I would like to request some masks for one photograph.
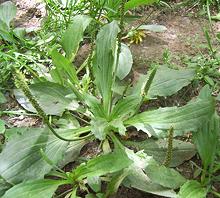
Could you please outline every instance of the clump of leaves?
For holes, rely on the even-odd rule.
[[[159,138],[167,137],[172,127],[172,138],[190,131],[195,131],[214,114],[215,102],[210,94],[205,94],[208,89],[203,89],[198,98],[182,107],[168,107],[144,112],[140,112],[140,107],[158,96],[170,96],[191,82],[196,74],[193,69],[173,70],[166,67],[154,68],[145,75],[141,75],[136,83],[130,83],[125,80],[131,69],[132,63],[132,56],[130,50],[125,44],[121,44],[120,28],[123,28],[123,21],[119,24],[115,20],[101,28],[96,37],[95,44],[95,49],[90,55],[92,61],[86,61],[80,68],[76,68],[72,63],[76,56],[83,38],[84,32],[93,19],[85,15],[77,15],[62,37],[61,46],[51,52],[53,67],[46,77],[37,79],[28,87],[20,72],[16,74],[17,84],[22,90],[15,90],[15,95],[19,103],[27,110],[43,118],[47,127],[37,128],[14,128],[5,130],[8,140],[0,156],[1,193],[4,198],[10,198],[14,197],[23,198],[32,197],[30,198],[52,197],[58,187],[67,184],[71,185],[71,191],[66,192],[66,197],[79,197],[78,193],[79,189],[87,192],[87,196],[100,197],[107,197],[116,192],[119,186],[123,185],[166,197],[177,197],[176,190],[187,181],[174,169],[165,166],[143,151],[135,152],[122,144],[119,137],[129,133],[129,127],[135,127],[151,136]],[[68,172],[63,172],[62,167],[67,163],[76,160],[82,147],[90,140],[99,140],[102,153],[97,156],[81,164]],[[56,116],[62,125],[49,120],[49,116]],[[107,188],[104,193],[101,189],[101,182],[107,182]],[[45,175],[57,176],[57,180],[49,179],[43,179]],[[130,0],[125,8],[136,1]],[[172,158],[168,160],[173,167]],[[176,147],[173,141],[171,149]]]
[[[220,122],[219,118],[217,115],[213,115],[209,122],[206,123],[203,127],[198,130],[198,132],[193,134],[193,138],[200,157],[202,161],[202,168],[198,167],[198,175],[202,174],[201,175],[201,179],[200,183],[196,181],[189,181],[187,182],[181,187],[180,192],[180,197],[190,197],[194,198],[198,197],[198,194],[202,197],[206,198],[208,193],[212,193],[218,197],[219,195],[218,190],[214,187],[213,183],[215,182],[219,182],[219,179],[216,173],[219,169],[219,154],[218,150],[219,148]]]

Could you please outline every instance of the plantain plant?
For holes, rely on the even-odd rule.
[[[175,170],[169,167],[172,162],[172,150],[175,146],[174,137],[190,131],[196,131],[215,113],[215,102],[211,94],[206,94],[207,88],[203,88],[198,98],[181,107],[167,107],[149,111],[147,104],[150,100],[154,100],[158,96],[170,96],[191,82],[195,76],[195,71],[191,69],[173,70],[164,66],[150,70],[146,75],[140,75],[138,80],[133,83],[129,82],[126,77],[130,73],[133,61],[131,52],[127,46],[121,42],[121,33],[123,29],[123,19],[119,23],[115,20],[101,27],[94,42],[94,47],[87,59],[78,69],[73,63],[82,42],[85,30],[95,20],[85,15],[77,15],[62,37],[61,44],[58,48],[52,50],[51,54],[53,65],[49,73],[34,80],[32,84],[28,85],[22,73],[15,68],[14,72],[17,88],[14,93],[17,100],[26,110],[42,118],[45,126],[34,128],[13,128],[4,130],[7,141],[0,155],[0,195],[4,198],[10,198],[15,197],[19,198],[80,197],[80,192],[85,192],[87,197],[108,197],[116,192],[121,185],[138,189],[147,192],[167,197],[177,197],[175,190],[185,183],[186,179]],[[142,150],[136,152],[126,147],[126,141],[122,141],[120,137],[127,136],[133,127],[144,132],[150,137],[161,139],[168,137],[169,146],[162,163],[153,156]],[[83,146],[96,139],[100,144],[100,152],[90,159],[86,160],[67,172],[62,169],[65,165],[76,160]],[[67,184],[71,187],[63,195],[56,192],[57,188]],[[105,190],[101,187],[102,182],[106,184]],[[122,4],[121,11],[123,17],[124,4]],[[143,107],[148,110],[142,112]]]
[[[180,197],[190,197],[194,198],[198,197],[207,197],[209,192],[216,197],[220,197],[220,195],[214,184],[219,181],[218,171],[219,171],[219,131],[220,133],[219,116],[214,114],[209,121],[201,128],[194,135],[193,139],[197,148],[202,163],[202,167],[198,167],[197,175],[201,175],[201,179],[200,182],[195,180],[190,180],[185,183],[181,188],[179,193]]]

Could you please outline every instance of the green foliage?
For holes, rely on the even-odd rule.
[[[139,151],[140,150],[144,150],[145,153],[150,156],[153,156],[154,159],[161,164],[162,164],[165,158],[167,151],[167,140],[165,139],[153,140],[155,139],[147,139],[147,140],[135,142],[133,141],[123,141],[123,145],[131,147]],[[183,141],[174,139],[173,142],[172,156],[170,164],[170,167],[175,167],[192,158],[196,153],[196,149],[194,145],[188,142]]]
[[[91,22],[91,18],[87,16],[83,15],[78,15],[73,18],[73,22],[68,28],[64,34],[62,41],[62,45],[65,52],[66,52],[66,56],[68,59],[72,61],[74,58],[79,47],[80,42],[83,40],[83,34],[86,28],[89,24]]]
[[[180,188],[180,192],[179,193],[180,198],[199,198],[197,197],[205,198],[207,194],[206,189],[202,187],[202,186],[199,182],[192,180],[193,181],[188,181]]]
[[[114,56],[116,48],[117,33],[118,34],[119,33],[119,29],[118,25],[116,21],[114,21],[111,23],[106,25],[102,28],[97,36],[96,45],[96,51],[95,49],[96,54],[94,58],[94,71],[93,71],[95,78],[95,82],[102,96],[103,102],[103,106],[104,110],[108,115],[110,111],[111,100],[112,94],[111,92],[113,83],[114,67],[114,63],[115,59]]]
[[[76,116],[83,124],[78,122],[77,126],[71,129],[56,129],[56,137],[49,133],[48,129],[42,129],[41,134],[37,128],[38,133],[31,129],[30,133],[24,132],[16,138],[12,138],[7,144],[1,155],[1,160],[4,160],[5,166],[0,168],[0,174],[10,183],[19,183],[26,179],[32,180],[35,172],[35,179],[40,179],[53,168],[57,169],[56,165],[71,161],[67,154],[67,159],[61,159],[69,145],[68,138],[79,138],[88,139],[92,136],[100,140],[112,139],[114,146],[114,151],[107,154],[102,154],[80,165],[68,174],[62,172],[63,177],[74,186],[74,195],[77,188],[81,188],[75,181],[87,183],[86,178],[99,177],[105,175],[113,176],[106,193],[107,196],[116,191],[121,183],[148,192],[169,197],[175,197],[176,193],[171,189],[178,189],[186,180],[177,172],[159,164],[146,154],[140,152],[136,153],[126,148],[119,142],[114,133],[125,135],[128,127],[133,126],[146,132],[152,136],[169,136],[166,132],[172,127],[175,135],[181,135],[189,131],[195,131],[202,126],[203,122],[213,115],[215,102],[205,87],[202,91],[200,95],[197,99],[182,107],[169,107],[156,110],[139,113],[139,108],[144,101],[146,96],[167,96],[174,93],[191,82],[194,76],[194,70],[182,70],[178,71],[165,68],[158,69],[154,69],[146,76],[142,76],[136,86],[129,85],[121,97],[116,97],[113,90],[116,80],[117,72],[120,71],[121,77],[126,77],[130,70],[131,61],[128,62],[126,67],[120,62],[120,54],[122,56],[123,50],[118,56],[117,39],[120,30],[116,21],[110,23],[103,26],[97,35],[96,43],[92,64],[92,71],[87,63],[84,76],[79,76],[71,62],[79,48],[79,45],[83,37],[82,33],[85,29],[91,19],[87,19],[86,26],[82,29],[80,34],[73,34],[74,28],[67,29],[61,42],[65,42],[64,49],[66,53],[64,56],[55,50],[52,51],[52,57],[55,68],[50,72],[51,76],[42,82],[38,82],[30,85],[30,92],[33,96],[25,95],[29,100],[29,104],[36,108],[31,98],[36,97],[43,112],[52,115],[57,115],[61,116],[64,111],[69,111],[69,115]],[[89,89],[85,89],[80,80],[87,77],[89,83],[94,84]],[[44,119],[50,130],[54,133],[53,124]],[[79,16],[77,23],[85,23],[84,16]],[[75,47],[68,45],[70,40],[77,41]],[[173,88],[172,87],[178,79],[185,79]],[[78,105],[77,108],[69,108],[73,102]],[[166,77],[161,79],[156,75],[161,75],[165,73]],[[40,171],[36,174],[36,170],[40,167],[46,167]],[[30,111],[40,113],[36,110],[25,107]],[[10,171],[11,164],[19,169],[14,169]],[[80,153],[76,151],[82,147],[78,146],[72,151]],[[16,150],[21,150],[20,154],[15,156]],[[58,150],[60,152],[55,156],[51,154]],[[129,48],[126,48],[126,54],[130,54]],[[20,97],[18,101],[24,101],[24,97]],[[20,143],[27,139],[26,145]],[[9,153],[13,156],[6,159]],[[18,78],[25,84],[24,79]],[[162,92],[169,87],[171,88],[165,92]],[[67,139],[59,139],[56,138],[64,137]],[[19,148],[13,147],[15,143]],[[56,83],[48,81],[48,79],[56,82]],[[161,86],[164,84],[169,84],[166,86]],[[44,153],[42,158],[42,148]],[[94,81],[90,80],[94,77]],[[19,171],[19,174],[14,174]],[[31,141],[28,140],[32,137]]]
[[[146,173],[151,180],[153,182],[161,185],[168,188],[175,189],[179,188],[184,182],[185,184],[185,178],[179,174],[176,170],[168,168],[162,165],[158,165],[157,163],[151,163],[145,168]]]
[[[87,177],[101,176],[104,175],[122,170],[124,168],[128,167],[131,163],[131,161],[127,156],[124,151],[119,150],[121,149],[117,149],[113,152],[105,155],[102,155],[90,160],[85,164],[82,164],[74,170],[73,171],[70,176],[73,180],[77,179],[78,180],[83,179]]]
[[[151,4],[157,1],[143,1],[131,0],[127,2],[118,0],[114,5],[111,1],[89,1],[88,14],[82,13],[78,14],[68,12],[75,10],[71,1],[54,2],[47,0],[47,6],[53,6],[52,10],[57,10],[65,22],[66,30],[61,39],[61,45],[55,44],[50,54],[52,58],[48,63],[54,66],[42,76],[30,69],[34,79],[28,82],[20,71],[14,67],[15,79],[18,90],[14,90],[17,101],[27,110],[42,118],[45,125],[41,128],[20,128],[4,129],[7,139],[3,150],[0,154],[0,174],[4,180],[0,183],[0,191],[4,198],[53,197],[56,190],[60,185],[67,184],[73,187],[66,197],[78,197],[78,190],[87,192],[86,197],[107,197],[116,192],[120,185],[131,187],[150,193],[167,197],[177,197],[176,189],[183,185],[180,193],[184,194],[187,187],[186,179],[174,169],[161,165],[165,158],[167,140],[158,140],[150,139],[144,142],[134,144],[141,151],[135,152],[125,147],[133,144],[127,142],[120,143],[120,136],[125,136],[129,131],[130,127],[134,126],[155,138],[168,137],[167,131],[171,129],[170,142],[171,167],[175,167],[196,154],[192,144],[173,139],[173,136],[182,135],[187,132],[195,132],[202,129],[203,125],[215,112],[215,101],[208,87],[203,88],[198,98],[181,107],[167,107],[149,111],[140,112],[140,107],[150,100],[160,96],[170,96],[189,84],[195,78],[195,69],[174,70],[164,67],[154,68],[145,75],[141,75],[136,84],[124,83],[131,70],[133,60],[130,50],[125,44],[121,44],[121,39],[123,28],[124,2],[125,10],[132,9],[138,6]],[[92,159],[87,159],[67,172],[60,169],[68,163],[76,160],[82,147],[89,141],[96,139],[100,144],[100,153],[96,153]],[[92,49],[85,62],[77,69],[73,63],[86,34],[92,37],[91,41]],[[119,95],[114,91],[118,82],[127,84]],[[101,187],[102,181],[108,182],[107,189],[103,194]],[[56,176],[56,180],[44,179],[46,175]],[[9,54],[9,60],[18,61]],[[120,26],[117,20],[120,15]],[[152,29],[152,25],[144,28]],[[102,20],[104,15],[108,20]],[[205,153],[200,149],[199,154]],[[88,186],[95,192],[93,194]],[[161,27],[155,31],[161,31]]]
[[[1,4],[0,7],[0,20],[5,23],[8,27],[10,27],[10,23],[16,15],[17,9],[18,8],[14,5],[15,4],[9,1],[5,1],[7,2]]]
[[[147,97],[152,98],[156,97],[157,96],[170,96],[172,95],[181,89],[185,86],[189,85],[194,78],[195,76],[195,71],[192,69],[187,69],[177,70],[171,69],[165,66],[160,68],[159,68],[156,74],[149,91]]]
[[[182,107],[171,107],[161,108],[157,110],[143,112],[132,117],[125,122],[126,125],[131,126],[135,126],[139,130],[141,130],[147,133],[151,136],[159,136],[172,127],[174,128],[174,135],[181,135],[185,132],[190,131],[196,131],[198,128],[198,126],[202,126],[203,122],[207,120],[214,112],[214,106],[215,104],[212,97],[208,96],[207,98],[199,98],[195,101],[193,101]]]
[[[39,197],[43,198],[47,198],[52,197],[58,186],[63,184],[66,182],[58,180],[52,180],[46,179],[44,180],[38,180],[28,181],[17,185],[13,187],[8,191],[5,194],[2,198],[10,198],[14,197],[21,198],[39,198]]]
[[[202,162],[204,170],[205,171],[210,168],[211,170],[213,167],[213,166],[217,152],[218,146],[218,141],[220,130],[219,118],[216,114],[214,117],[210,119],[210,121],[201,128],[198,132],[194,134],[194,142],[197,148],[199,154],[202,160]],[[209,171],[212,172],[212,170]]]
[[[10,33],[10,24],[13,19],[16,15],[17,9],[13,2],[7,1],[4,3],[0,4],[0,36],[4,39],[8,41],[13,41],[13,38],[11,34]]]
[[[72,93],[71,89],[63,86],[56,83],[50,82],[39,82],[41,83],[37,83],[30,86],[30,89],[33,95],[35,96],[39,103],[41,107],[45,112],[46,114],[51,115],[62,115],[63,112],[67,109],[71,110],[75,110],[79,106],[77,102],[75,100],[76,96]],[[21,105],[22,107],[31,112],[36,112],[35,108],[32,105],[22,92],[18,90],[15,90],[14,93],[17,100]]]
[[[126,44],[122,44],[121,49],[121,51],[119,57],[119,62],[116,75],[117,75],[117,77],[121,80],[122,80],[130,73],[133,63],[133,58],[131,52],[129,48]]]
[[[40,151],[42,148],[47,157],[56,165],[62,158],[63,154],[67,147],[68,143],[58,139],[54,136],[50,134],[48,128],[25,128],[19,131],[19,132],[23,134],[16,134],[17,129],[16,128],[12,129],[15,136],[8,142],[0,155],[1,166],[0,167],[0,175],[8,182],[12,184],[17,184],[26,180],[42,179],[44,175],[50,171],[53,168],[43,160]]]

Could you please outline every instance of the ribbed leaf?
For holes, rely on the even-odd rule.
[[[140,141],[123,141],[123,144],[126,146],[132,147],[137,150],[142,150],[150,156],[153,156],[154,159],[160,163],[164,162],[167,151],[167,140],[163,139],[156,140],[152,139],[146,139],[148,140]],[[194,145],[188,142],[183,141],[174,139],[173,142],[172,156],[170,164],[170,167],[175,167],[192,158],[196,153],[196,149]]]
[[[63,184],[66,182],[64,181],[57,180],[41,179],[43,180],[29,181],[16,185],[6,192],[4,196],[2,198],[44,198],[51,198],[58,187],[58,186]]]
[[[78,50],[80,42],[83,40],[83,34],[85,30],[90,23],[91,22],[91,18],[87,16],[83,15],[77,15],[72,19],[73,21],[73,23],[69,26],[64,35],[62,40],[62,44],[63,48],[66,53],[66,57],[70,60],[72,61],[74,58]]]
[[[166,188],[158,184],[152,182],[149,178],[144,172],[144,171],[137,167],[132,167],[132,168],[129,175],[123,182],[123,183],[125,186],[135,188],[142,191],[154,194],[159,195],[163,197],[175,198],[177,197],[176,192],[168,188]]]
[[[67,109],[72,110],[76,110],[74,109],[78,108],[78,104],[75,99],[75,95],[73,95],[72,90],[65,87],[57,83],[47,82],[41,82],[31,85],[30,84],[30,88],[32,92],[32,93],[36,98],[40,105],[46,113],[46,114],[51,115],[62,115],[63,112]],[[22,107],[31,112],[36,112],[36,111],[32,105],[30,104],[28,100],[21,91],[15,89],[14,93],[17,100],[20,104]]]
[[[7,142],[5,147],[0,155],[0,174],[6,181],[10,183],[15,184],[19,183],[25,180],[40,179],[44,177],[44,175],[50,171],[52,167],[44,161],[40,153],[41,148],[47,157],[56,165],[61,159],[67,147],[68,143],[57,138],[52,134],[45,128],[23,128],[23,130],[19,129],[20,134],[15,135]],[[14,128],[9,130],[13,131],[16,134],[18,129]]]
[[[82,179],[86,177],[101,176],[109,173],[113,173],[121,170],[128,167],[132,162],[122,150],[121,150],[118,149],[113,152],[105,155],[102,155],[90,160],[85,164],[82,164],[74,170],[73,174],[73,178],[80,179]]]
[[[109,24],[105,25],[100,31],[97,36],[96,45],[96,51],[94,63],[94,69],[93,74],[95,77],[95,82],[102,96],[104,107],[104,109],[107,113],[110,109],[111,99],[111,92],[113,80],[114,60],[116,45],[117,35],[119,31],[118,22],[114,21]]]
[[[220,129],[219,116],[215,115],[205,124],[195,133],[193,135],[194,142],[197,148],[199,154],[202,160],[203,168],[206,169],[211,165],[213,164],[215,160],[216,154],[218,148],[218,144],[219,140],[218,141]]]
[[[150,163],[154,162],[154,161],[152,157],[147,155],[143,152],[142,151],[135,153],[131,150],[130,149],[126,149],[127,154],[128,156],[133,162],[127,170],[130,172],[123,182],[125,186],[131,187],[150,193],[163,196],[166,197],[176,197],[176,193],[172,190],[168,188],[162,186],[150,180],[150,178],[146,175],[144,171]]]
[[[160,67],[157,71],[157,72],[150,87],[147,97],[149,98],[153,98],[157,96],[169,96],[175,93],[184,87],[191,83],[195,76],[195,70],[189,69],[176,70],[168,68],[169,67]]]
[[[146,175],[150,178],[152,182],[162,185],[164,187],[170,188],[172,189],[176,189],[178,188],[186,182],[186,179],[181,175],[174,169],[168,168],[163,165],[160,165],[155,162],[153,162],[146,167],[145,170]]]
[[[181,135],[185,132],[190,131],[196,131],[200,127],[201,127],[203,123],[213,115],[215,103],[213,97],[207,97],[206,99],[202,99],[198,98],[196,101],[192,102],[182,107],[173,107],[161,108],[157,110],[143,112],[131,118],[124,123],[129,126],[133,126],[146,132],[150,135],[157,136],[164,132],[168,130],[172,127],[174,128],[175,135]]]

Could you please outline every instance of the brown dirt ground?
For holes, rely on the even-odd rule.
[[[153,20],[148,24],[156,24],[163,25],[168,28],[165,32],[161,33],[152,33],[148,32],[145,39],[140,45],[136,45],[132,44],[131,49],[134,57],[134,61],[135,67],[139,72],[143,71],[143,68],[147,68],[152,62],[161,62],[162,64],[162,59],[164,51],[168,50],[172,56],[173,63],[181,66],[181,59],[185,56],[192,56],[200,53],[202,49],[202,45],[207,43],[203,32],[203,28],[210,26],[207,20],[203,18],[194,18],[187,16],[183,16],[176,12],[171,13],[160,14]],[[220,22],[215,22],[217,23],[213,23],[213,28],[215,33],[220,32]]]

